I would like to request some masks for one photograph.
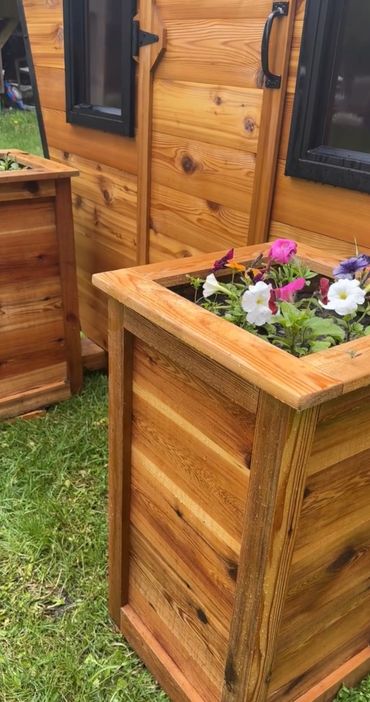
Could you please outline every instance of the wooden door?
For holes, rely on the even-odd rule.
[[[263,241],[267,236],[293,23],[296,3],[289,2],[289,15],[278,20],[272,30],[269,57],[272,69],[282,75],[281,88],[272,90],[264,88],[264,77],[261,66],[261,42],[266,20],[272,10],[272,0],[156,0],[141,0],[139,17],[142,29],[157,33],[160,38],[159,44],[141,48],[139,60],[138,128],[138,263],[155,262],[174,256],[178,257],[243,245],[248,242]]]

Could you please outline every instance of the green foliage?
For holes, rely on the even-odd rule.
[[[42,149],[36,113],[32,112],[24,112],[13,110],[0,112],[0,149],[20,149],[36,155],[42,155]]]
[[[334,702],[370,702],[370,675],[356,688],[347,689],[344,685],[335,698]]]
[[[0,159],[0,171],[9,171],[22,170],[23,166],[14,158],[7,154],[4,158]]]
[[[306,307],[305,309],[300,309],[292,303],[282,302],[280,306],[280,313],[268,327],[269,332],[268,337],[271,343],[281,348],[288,350],[294,355],[299,356],[303,356],[308,353],[323,350],[329,348],[337,343],[343,342],[345,338],[345,333],[342,327],[338,323],[336,319],[331,319],[320,317],[315,317],[315,308]]]
[[[0,702],[165,702],[166,698],[121,636],[115,632],[107,614],[107,532],[106,528],[107,422],[106,377],[100,374],[92,374],[86,377],[85,389],[81,395],[49,411],[46,418],[30,422],[20,421],[0,428]]]
[[[296,278],[304,278],[307,282],[316,277],[316,273],[312,271],[297,258],[293,258],[289,263],[272,267],[269,271],[269,278],[275,287],[282,287]]]

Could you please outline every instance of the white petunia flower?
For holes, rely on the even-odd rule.
[[[334,311],[341,316],[355,313],[359,305],[363,304],[365,301],[365,291],[361,289],[359,281],[355,279],[351,280],[347,279],[341,279],[331,285],[328,291],[328,303],[326,304],[320,303],[323,308]]]
[[[222,293],[228,292],[223,286],[219,284],[214,274],[213,273],[208,275],[205,282],[203,286],[203,294],[204,298],[210,297],[218,292],[224,292]]]
[[[248,290],[243,295],[241,301],[242,308],[247,314],[247,320],[248,322],[257,326],[262,326],[271,320],[273,314],[269,306],[272,286],[261,281],[254,285],[250,286]]]

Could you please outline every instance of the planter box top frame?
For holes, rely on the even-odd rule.
[[[63,165],[53,161],[36,156],[20,150],[8,149],[10,150],[0,150],[0,160],[7,156],[9,156],[17,160],[20,165],[25,167],[18,170],[0,171],[0,185],[6,183],[23,182],[49,180],[54,180],[73,177],[79,175],[78,170]]]
[[[108,295],[153,324],[163,329],[204,356],[227,368],[244,380],[297,410],[304,410],[370,385],[370,337],[366,337],[302,358],[298,358],[235,326],[176,294],[168,288],[187,283],[186,275],[190,274],[203,277],[208,274],[215,260],[223,255],[224,251],[195,257],[93,275],[93,284]],[[299,256],[309,267],[319,274],[331,277],[333,269],[340,259],[306,246],[299,245]],[[259,252],[267,253],[270,243],[235,249],[235,259],[244,263],[252,262]]]

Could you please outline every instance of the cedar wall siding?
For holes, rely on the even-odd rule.
[[[263,92],[261,87],[260,46],[264,23],[271,9],[271,0],[157,0],[158,14],[167,35],[167,49],[155,71],[153,97],[149,254],[150,262],[247,244]],[[137,141],[67,124],[65,118],[65,104],[62,0],[24,0],[48,141],[52,158],[70,163],[81,171],[80,179],[75,179],[73,193],[82,325],[84,332],[98,343],[106,346],[106,301],[99,291],[93,289],[90,282],[92,273],[134,265],[137,259]],[[138,110],[149,107],[139,103]]]
[[[292,114],[305,6],[304,0],[300,0],[294,30],[284,118],[270,230],[270,238],[287,236],[315,247],[319,247],[331,252],[338,252],[341,256],[354,255],[356,240],[360,250],[370,253],[370,198],[368,194],[285,176],[284,174]]]

